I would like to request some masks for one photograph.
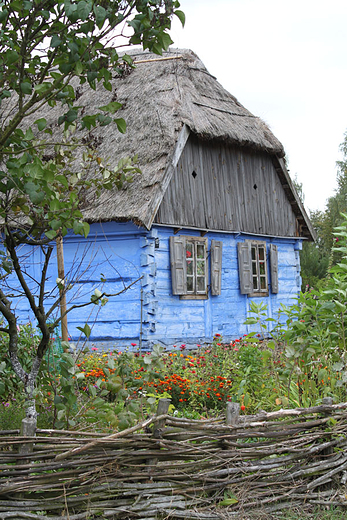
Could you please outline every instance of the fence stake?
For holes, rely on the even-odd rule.
[[[231,426],[235,426],[238,422],[240,410],[240,404],[238,403],[232,402],[228,402],[226,405],[226,424]]]
[[[158,416],[167,414],[170,406],[171,400],[167,398],[161,398],[163,399],[159,399],[156,415]],[[154,422],[153,429],[153,437],[158,438],[160,438],[161,434],[161,431],[165,424],[165,419],[160,419],[162,420],[156,421]]]
[[[334,454],[334,450],[333,447],[328,447],[321,452],[323,456],[324,457],[328,457],[333,455]],[[333,399],[330,397],[324,397],[322,400],[322,404],[324,405],[331,406],[333,405]],[[331,411],[330,412],[326,412],[325,411],[324,416],[327,417],[331,416]]]
[[[163,399],[159,399],[156,415],[158,416],[167,414],[171,401],[172,400],[165,398],[161,398]],[[160,439],[161,437],[162,430],[165,424],[165,418],[158,421],[154,421],[152,437],[157,438],[155,439]],[[147,460],[147,466],[153,466],[158,463],[158,458],[155,457]]]
[[[21,423],[20,435],[24,437],[34,437],[36,433],[37,422],[35,418],[24,418]],[[33,451],[33,443],[24,443],[19,446],[18,452],[19,456],[23,455],[27,455]],[[19,459],[18,464],[27,464],[27,460]]]

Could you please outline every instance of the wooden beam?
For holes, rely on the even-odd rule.
[[[61,327],[62,341],[68,341],[68,330],[66,310],[67,309],[66,300],[66,290],[64,285],[63,287],[59,286],[60,298]],[[63,249],[63,239],[61,235],[56,239],[57,251],[58,276],[65,284],[64,258]]]

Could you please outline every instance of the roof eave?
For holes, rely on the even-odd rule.
[[[316,241],[317,236],[312,224],[307,214],[303,204],[291,179],[283,158],[276,155],[272,156],[273,163],[287,197],[300,226],[299,235],[312,241]]]

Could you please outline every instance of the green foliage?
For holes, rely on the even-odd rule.
[[[318,244],[310,242],[304,242],[302,250],[300,254],[301,273],[302,281],[302,292],[310,288],[319,289],[324,285],[329,265],[329,256]]]
[[[19,390],[23,390],[23,384],[13,370],[10,360],[8,349],[8,339],[6,333],[0,333],[0,399],[8,400],[19,396]],[[25,371],[30,372],[34,355],[40,339],[36,331],[30,323],[19,327],[18,334],[18,357]]]
[[[0,278],[3,283],[0,289],[0,312],[7,324],[2,329],[9,337],[8,345],[14,370],[23,383],[27,398],[32,400],[38,367],[49,345],[50,337],[60,318],[51,323],[53,313],[70,287],[62,280],[58,280],[59,295],[53,304],[46,305],[45,279],[52,251],[52,240],[65,234],[70,230],[85,237],[89,234],[89,224],[84,221],[83,211],[105,191],[132,182],[133,175],[139,172],[136,158],[121,158],[116,166],[111,166],[92,148],[76,138],[76,129],[84,130],[87,135],[94,127],[114,124],[121,133],[126,132],[126,122],[120,117],[115,117],[122,104],[112,99],[111,75],[125,66],[133,67],[130,56],[118,56],[117,47],[137,44],[159,55],[173,42],[168,33],[174,14],[184,23],[184,15],[177,0],[144,0],[133,2],[94,0],[56,0],[36,1],[0,0],[0,103],[2,115],[0,138],[0,227],[6,251],[0,252]],[[14,292],[26,295],[40,331],[40,340],[36,346],[36,357],[30,368],[19,358],[16,308],[11,303]],[[76,402],[70,378],[73,367],[66,354],[61,366],[63,394],[58,412],[59,418],[71,425],[71,414]],[[39,290],[32,293],[23,262],[18,253],[23,244],[40,247],[43,259],[42,274],[34,281]],[[110,93],[110,102],[97,108],[95,113],[84,113],[78,102],[79,87],[86,83],[94,90],[99,83]],[[42,113],[43,107],[57,107],[55,119],[49,123]],[[91,297],[90,304],[105,304],[107,300],[99,290]],[[0,369],[5,377],[8,367],[2,364]],[[9,285],[13,282],[12,274],[16,278],[15,289]],[[80,329],[88,336],[87,326]],[[82,157],[76,166],[77,155]]]
[[[270,340],[264,337],[272,320],[268,321],[265,303],[254,302],[250,305],[251,315],[247,320],[248,324],[255,327],[257,332],[225,344],[221,335],[216,334],[211,345],[203,347],[197,345],[196,351],[187,351],[184,344],[167,353],[158,345],[149,353],[116,352],[112,353],[100,352],[94,346],[91,352],[60,352],[56,349],[47,356],[41,370],[35,394],[43,412],[51,406],[50,416],[55,426],[62,428],[90,427],[102,430],[124,429],[154,412],[160,397],[170,397],[175,414],[196,418],[203,415],[224,413],[226,401],[239,401],[243,413],[251,413],[261,409],[272,410],[284,407],[307,407],[320,404],[323,398],[329,396],[336,402],[344,401],[347,382],[346,334],[347,318],[347,214],[345,220],[335,233],[339,240],[336,244],[341,260],[330,271],[330,277],[325,287],[318,291],[311,290],[301,294],[296,304],[289,307],[282,307],[279,318],[273,330],[274,339]],[[2,375],[2,406],[10,407],[13,400],[19,397],[22,384],[13,374],[3,342],[0,346],[4,351],[0,368]],[[19,354],[23,365],[29,370],[39,337],[28,325],[19,332],[21,340]]]

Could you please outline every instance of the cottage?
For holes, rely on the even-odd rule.
[[[136,68],[113,80],[113,92],[85,88],[79,94],[78,104],[92,110],[114,98],[124,105],[118,115],[127,121],[127,132],[123,136],[111,125],[90,131],[88,138],[98,147],[98,153],[112,164],[122,157],[137,155],[142,172],[121,190],[103,193],[97,205],[90,208],[85,216],[92,225],[88,242],[77,236],[67,237],[64,242],[65,268],[70,277],[77,281],[78,290],[73,291],[73,298],[85,301],[96,286],[114,294],[131,285],[129,289],[93,312],[87,307],[69,315],[69,333],[75,340],[79,334],[77,327],[88,321],[92,327],[91,341],[103,347],[134,344],[147,348],[156,343],[170,346],[182,342],[193,345],[210,341],[217,332],[227,341],[248,332],[245,322],[252,299],[266,303],[268,316],[276,319],[281,304],[291,304],[298,295],[301,285],[299,252],[304,239],[313,239],[314,231],[286,169],[283,147],[262,120],[252,114],[218,83],[192,51],[175,49],[160,56],[140,52],[133,53]],[[52,270],[49,275],[54,282],[57,276]]]

